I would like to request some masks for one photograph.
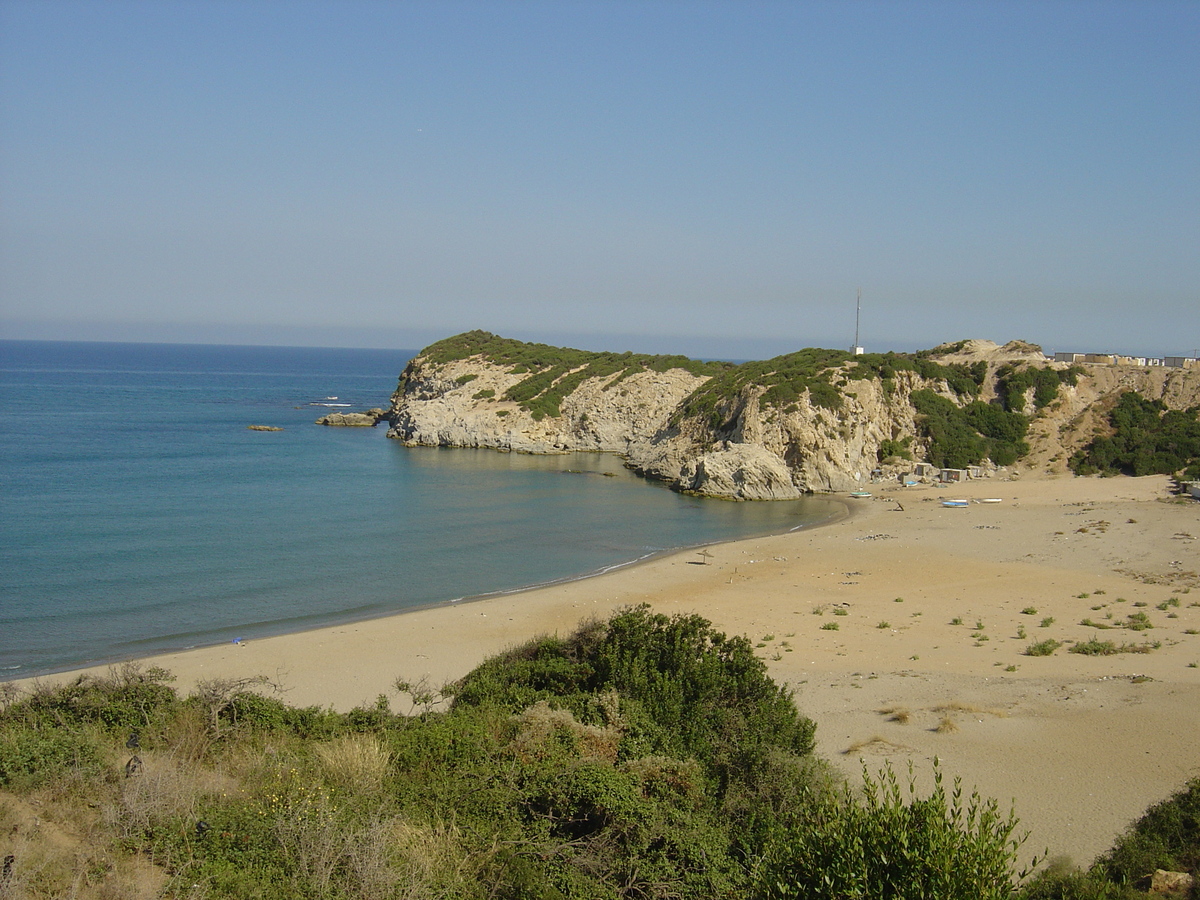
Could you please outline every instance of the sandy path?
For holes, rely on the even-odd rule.
[[[818,722],[818,750],[846,772],[914,761],[920,783],[928,785],[934,756],[945,774],[1015,807],[1031,836],[1024,850],[1089,861],[1150,804],[1163,799],[1200,771],[1200,503],[1168,501],[1166,478],[1067,479],[981,480],[949,489],[879,487],[873,500],[851,501],[853,515],[824,528],[712,547],[710,559],[690,551],[582,581],[343,626],[152,659],[176,673],[184,691],[203,678],[266,674],[288,686],[287,701],[346,709],[390,693],[397,675],[440,682],[460,676],[489,655],[538,633],[570,631],[581,618],[643,601],[664,612],[699,612],[724,630],[753,638],[776,678],[794,688],[799,707]],[[1152,652],[1093,657],[1068,652],[1069,642],[1048,657],[1026,656],[1025,647],[1046,637],[1065,642],[1108,639],[1119,645],[1159,643]],[[1002,501],[947,510],[938,502],[945,496]],[[1154,628],[1137,631],[1117,626],[1144,612]],[[1078,624],[1085,618],[1108,629]]]

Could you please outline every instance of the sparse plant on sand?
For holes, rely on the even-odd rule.
[[[839,624],[836,622],[826,622],[821,626],[821,630],[831,631],[835,631],[839,630]]]
[[[1147,614],[1143,612],[1139,612],[1128,615],[1125,627],[1131,630],[1140,631],[1151,629],[1154,627]]]
[[[879,714],[887,716],[889,721],[895,722],[898,724],[905,725],[909,723],[911,716],[910,710],[906,707],[900,706],[883,707],[878,710]]]
[[[1058,648],[1062,646],[1062,642],[1052,639],[1047,639],[1042,641],[1031,644],[1026,647],[1024,654],[1028,656],[1039,657],[1052,655]]]
[[[1125,643],[1118,645],[1111,641],[1101,641],[1093,639],[1086,642],[1076,643],[1070,648],[1070,652],[1090,656],[1105,656],[1128,653],[1141,654],[1151,652],[1160,648],[1162,642],[1153,642],[1138,644]]]
[[[1054,616],[1048,616],[1043,618],[1039,624],[1039,627],[1044,628],[1049,627],[1054,624],[1055,620]]]
[[[946,715],[940,719],[939,723],[934,730],[936,733],[943,734],[955,733],[959,730],[958,726],[953,717]]]
[[[1021,610],[1022,614],[1027,615],[1036,615],[1039,610],[1035,607],[1031,606],[1027,606]]]

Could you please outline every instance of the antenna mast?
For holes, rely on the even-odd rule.
[[[855,338],[852,352],[856,355],[862,355],[863,349],[859,342],[859,329],[861,314],[861,287],[857,292],[856,323]]]

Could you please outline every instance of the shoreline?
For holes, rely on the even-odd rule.
[[[842,506],[841,511],[814,522],[795,526],[783,532],[765,532],[761,535],[741,538],[731,541],[720,540],[653,551],[642,556],[583,573],[564,576],[521,586],[439,600],[381,613],[372,613],[330,621],[305,627],[265,633],[260,636],[158,650],[147,653],[134,653],[23,674],[10,669],[11,674],[0,674],[0,683],[28,684],[38,681],[56,681],[76,676],[82,673],[98,673],[129,662],[145,662],[212,650],[229,645],[242,646],[253,643],[402,617],[421,612],[433,611],[520,595],[604,577],[610,574],[633,569],[663,559],[722,545],[808,531],[840,522],[853,516],[856,510],[851,503],[835,495],[813,495],[817,498]]]
[[[1200,580],[1196,572],[1200,517],[1195,502],[1166,502],[1166,477],[1100,479],[1027,475],[1017,480],[985,479],[947,488],[873,485],[874,499],[845,501],[846,515],[815,527],[714,545],[671,552],[590,577],[301,632],[144,658],[173,672],[184,695],[202,678],[266,676],[284,684],[286,703],[350,709],[386,695],[396,702],[395,679],[425,679],[434,686],[460,677],[487,657],[542,633],[569,633],[583,619],[646,601],[657,613],[700,613],[722,631],[749,636],[775,679],[793,690],[799,709],[817,722],[817,753],[850,776],[891,763],[902,776],[910,760],[921,789],[928,789],[935,757],[944,775],[1014,808],[1031,837],[1021,850],[1024,861],[1046,849],[1085,865],[1146,809],[1200,774]],[[1098,657],[1069,652],[1072,643],[1091,639],[1149,650]],[[1052,656],[1028,656],[1025,648],[1048,637],[1064,643]],[[18,682],[57,682],[109,668],[101,665]],[[939,502],[949,496],[1002,501],[949,510]],[[1138,612],[1149,618],[1150,629],[1124,628]]]

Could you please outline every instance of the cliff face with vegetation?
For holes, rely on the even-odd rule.
[[[635,470],[686,491],[735,499],[791,499],[808,492],[852,490],[868,482],[873,470],[895,471],[912,459],[925,459],[939,466],[1009,466],[1026,458],[1051,469],[1060,467],[1106,427],[1104,416],[1124,391],[1136,391],[1175,410],[1200,404],[1200,372],[1053,365],[1032,344],[965,341],[917,354],[866,354],[810,349],[764,361],[741,364],[704,363],[682,357],[592,353],[508,340],[483,332],[470,332],[431,345],[409,364],[392,401],[389,436],[411,445],[478,447],[532,453],[595,451],[620,453]]]

